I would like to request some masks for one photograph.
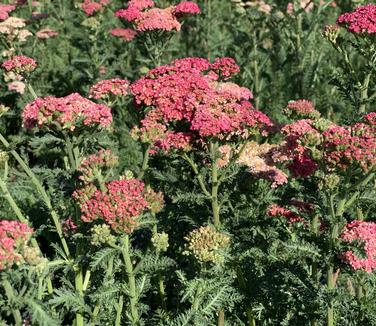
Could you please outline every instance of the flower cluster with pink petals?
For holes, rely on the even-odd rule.
[[[85,183],[89,183],[96,179],[98,175],[102,173],[102,170],[115,167],[118,163],[118,157],[113,154],[111,150],[102,150],[83,159],[78,168],[77,169],[81,174],[79,178]]]
[[[312,102],[304,99],[294,101],[290,101],[287,106],[284,110],[284,112],[288,117],[295,116],[301,118],[308,118],[313,119],[318,118],[320,117],[320,113],[316,110]]]
[[[181,2],[175,6],[171,6],[166,8],[160,8],[154,7],[155,5],[153,1],[149,0],[133,0],[128,3],[128,7],[125,9],[121,9],[115,12],[116,16],[134,24],[133,27],[137,32],[141,32],[157,30],[170,31],[174,30],[179,31],[181,28],[181,24],[179,20],[182,16],[200,14],[200,8],[196,3],[188,1]]]
[[[44,126],[50,128],[66,129],[72,131],[79,127],[86,126],[99,127],[108,127],[112,121],[111,109],[104,105],[95,103],[83,97],[77,93],[74,93],[65,97],[58,98],[54,97],[37,98],[32,102],[26,105],[22,113],[23,125],[29,129],[36,127],[40,128]]]
[[[97,189],[88,195],[79,189],[72,195],[80,204],[82,216],[81,217],[82,221],[87,223],[99,220],[104,220],[116,233],[131,233],[139,224],[139,217],[148,210],[153,208],[155,204],[147,201],[151,198],[162,198],[159,196],[150,196],[150,189],[147,189],[142,181],[135,179],[123,179],[109,182],[105,184],[106,191],[102,191]]]
[[[219,139],[228,139],[232,137],[240,137],[247,138],[253,133],[258,131],[271,124],[269,118],[264,114],[254,109],[249,101],[252,97],[252,93],[248,89],[223,80],[233,76],[239,69],[234,60],[230,58],[217,59],[212,63],[205,59],[199,58],[187,58],[176,60],[170,64],[152,69],[144,76],[131,85],[131,91],[134,96],[136,104],[140,106],[152,107],[141,122],[141,127],[134,129],[141,140],[149,140],[155,147],[163,149],[177,147],[170,142],[174,142],[176,137],[183,141],[183,147],[186,148],[190,137],[192,140],[210,137],[215,137]]]
[[[355,270],[363,269],[370,274],[376,267],[376,223],[356,220],[354,220],[345,226],[342,233],[341,237],[344,242],[348,243],[352,243],[355,241],[362,244],[365,253],[365,257],[359,257],[354,251],[350,250],[346,251],[345,253],[341,254],[341,258],[347,263]]]
[[[34,59],[21,55],[19,56],[15,56],[10,59],[3,62],[1,66],[2,68],[8,72],[13,72],[21,75],[30,73],[36,69],[37,65],[36,61]]]
[[[0,223],[0,271],[5,269],[10,268],[15,264],[22,262],[24,259],[22,255],[21,249],[25,246],[31,237],[33,229],[29,227],[25,224],[15,221],[1,220]]]
[[[9,12],[10,12],[16,9],[16,7],[15,5],[7,4],[0,4],[0,20],[5,20],[9,18]]]
[[[93,0],[84,0],[84,1],[81,5],[81,7],[84,11],[87,16],[91,16],[95,14],[97,12],[101,11],[105,5],[109,4],[110,0],[101,0],[97,1]]]
[[[129,87],[129,83],[127,80],[119,79],[110,79],[108,80],[104,80],[100,81],[91,87],[89,91],[89,97],[96,99],[107,99],[113,97],[119,97],[117,96],[123,97],[128,95]]]
[[[346,27],[349,32],[356,34],[372,34],[376,33],[376,4],[368,4],[361,6],[357,7],[354,12],[345,13],[339,16],[337,23]]]
[[[134,30],[130,28],[115,28],[110,31],[111,35],[118,37],[126,41],[131,41],[136,37],[138,33]]]

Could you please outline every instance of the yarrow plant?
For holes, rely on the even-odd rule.
[[[123,97],[128,95],[129,86],[129,82],[127,80],[117,79],[112,79],[108,80],[103,80],[97,83],[90,88],[89,93],[89,98],[100,99],[109,99],[119,97],[117,96]]]

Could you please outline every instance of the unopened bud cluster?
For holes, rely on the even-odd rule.
[[[151,241],[157,252],[166,252],[169,246],[169,237],[167,233],[163,232],[159,233],[156,233],[152,236]]]
[[[188,242],[184,254],[188,255],[192,255],[198,262],[203,263],[207,263],[222,264],[224,261],[223,249],[225,249],[229,244],[230,240],[229,236],[223,233],[216,231],[214,227],[208,226],[204,226],[190,232],[188,236],[184,238]]]

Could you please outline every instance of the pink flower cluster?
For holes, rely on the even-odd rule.
[[[40,30],[36,33],[37,38],[40,39],[47,39],[53,37],[55,37],[59,35],[59,33],[54,30],[53,30],[49,28],[44,28]]]
[[[376,4],[367,4],[362,6],[357,7],[354,12],[346,13],[340,15],[337,21],[338,24],[346,26],[349,32],[356,34],[372,34],[376,33]]]
[[[97,153],[89,156],[83,159],[81,163],[77,169],[81,174],[79,178],[85,183],[89,183],[96,179],[96,175],[101,173],[105,169],[115,167],[118,163],[118,157],[111,152],[111,150],[102,150]]]
[[[130,28],[116,28],[111,30],[111,35],[118,37],[126,41],[131,41],[136,37],[138,33],[134,30]]]
[[[20,262],[23,259],[21,254],[19,252],[19,248],[26,244],[29,240],[32,234],[33,229],[29,227],[25,224],[15,221],[2,220],[0,223],[0,271],[12,267],[16,263]]]
[[[84,0],[84,1],[81,5],[81,7],[84,11],[87,16],[91,16],[97,12],[102,10],[105,5],[109,4],[110,0],[88,0]]]
[[[342,233],[341,237],[345,242],[350,243],[356,241],[361,242],[364,247],[365,257],[360,257],[356,255],[353,251],[349,250],[342,254],[341,257],[345,262],[351,265],[354,270],[364,269],[366,272],[371,273],[376,267],[376,223],[355,220],[346,225]]]
[[[121,9],[115,12],[116,16],[134,24],[134,29],[139,32],[158,30],[169,31],[175,30],[179,31],[181,28],[181,24],[178,19],[183,16],[188,15],[195,15],[200,13],[200,9],[196,3],[188,1],[181,2],[175,6],[171,6],[166,8],[154,8],[154,2],[150,0],[130,0],[126,9]]]
[[[17,74],[25,74],[30,73],[36,69],[37,65],[36,61],[34,59],[21,55],[19,56],[15,56],[10,59],[3,62],[1,66],[2,68],[8,72],[13,72]]]
[[[141,122],[141,127],[135,129],[135,134],[142,140],[165,150],[177,147],[176,137],[181,142],[179,148],[188,148],[189,138],[195,139],[210,137],[216,137],[221,139],[238,136],[246,138],[251,134],[271,124],[269,118],[264,114],[254,109],[249,101],[253,94],[247,89],[236,84],[223,81],[239,71],[238,67],[233,59],[229,58],[216,59],[213,63],[201,58],[186,58],[177,60],[170,64],[150,70],[146,75],[135,82],[131,86],[131,91],[134,96],[136,104],[154,108],[147,112],[145,117]]]
[[[316,110],[312,102],[304,99],[294,101],[290,101],[287,106],[284,110],[284,113],[289,116],[295,116],[301,118],[310,118],[312,119],[320,117],[320,113]]]
[[[112,121],[111,109],[104,105],[95,103],[83,97],[77,93],[72,94],[61,98],[52,97],[38,98],[32,102],[26,105],[22,113],[23,125],[29,129],[36,127],[40,128],[45,125],[48,128],[53,128],[57,127],[61,129],[67,129],[73,132],[77,127],[86,126],[95,126],[108,127]]]
[[[76,191],[73,196],[78,199],[81,204],[82,221],[87,222],[92,222],[99,219],[105,221],[116,233],[131,233],[138,225],[138,219],[150,206],[145,197],[145,185],[140,181],[136,179],[131,179],[127,180],[115,180],[110,182],[105,185],[107,191],[103,192],[99,190],[95,190],[87,200],[79,198],[82,197],[81,191]]]
[[[0,4],[0,20],[5,20],[9,18],[9,12],[10,12],[16,9],[16,6],[8,4]]]
[[[128,95],[129,86],[129,82],[127,80],[117,79],[112,79],[108,80],[104,80],[100,81],[91,87],[89,91],[89,97],[96,99],[104,99],[108,98]]]
[[[372,169],[376,164],[376,135],[375,128],[369,125],[362,123],[357,123],[353,125],[344,127],[336,126],[331,127],[323,133],[324,139],[323,147],[325,152],[325,161],[330,165],[339,167],[341,169],[346,169],[351,166],[358,165],[365,171]]]

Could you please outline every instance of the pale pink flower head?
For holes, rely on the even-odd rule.
[[[16,6],[8,4],[0,4],[0,20],[7,20],[5,19],[9,18],[9,12],[10,12],[16,9]]]
[[[35,60],[31,58],[25,56],[19,55],[21,56],[15,56],[8,60],[2,63],[1,67],[8,72],[13,72],[17,74],[22,74],[20,75],[28,74],[35,70],[37,66],[37,64]]]
[[[109,80],[104,80],[100,81],[91,87],[89,91],[89,97],[96,99],[103,99],[111,97],[123,97],[128,95],[129,89],[129,83],[127,80],[117,79],[111,79]]]
[[[56,37],[59,33],[49,28],[44,28],[40,30],[36,33],[37,38],[40,39],[47,39],[52,37]]]
[[[136,37],[138,33],[134,30],[130,28],[116,28],[111,30],[111,35],[118,37],[126,41],[131,41]]]
[[[24,95],[25,88],[26,86],[24,82],[20,81],[13,81],[7,85],[9,91],[14,91],[22,95],[23,93]]]
[[[349,243],[354,243],[355,241],[361,245],[365,253],[365,257],[359,257],[353,250],[349,250],[342,254],[340,256],[344,262],[348,263],[354,270],[364,270],[368,273],[371,273],[376,267],[376,223],[372,222],[361,221],[355,220],[346,225],[342,233],[341,238],[344,242]]]
[[[175,7],[174,14],[178,16],[187,15],[185,14],[194,15],[201,13],[200,7],[194,2],[190,1],[185,1],[178,3]]]
[[[376,33],[376,4],[367,4],[362,6],[357,7],[354,12],[346,13],[340,15],[337,21],[338,24],[346,27],[348,31],[355,34],[370,35]]]
[[[54,97],[38,98],[26,105],[22,113],[23,124],[26,128],[31,129],[35,127],[42,128],[42,127],[63,129],[73,131],[77,128],[84,127],[99,127],[106,128],[111,124],[112,118],[111,109],[104,105],[95,103],[87,99],[76,93],[74,93],[65,97],[58,98]]]

